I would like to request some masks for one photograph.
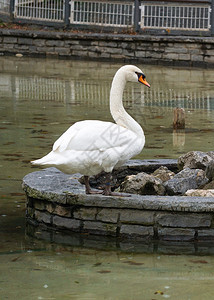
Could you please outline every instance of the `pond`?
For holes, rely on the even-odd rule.
[[[104,246],[99,249],[95,245],[99,245],[99,241],[88,246],[77,247],[41,241],[27,236],[25,228],[25,196],[21,188],[21,180],[28,173],[39,169],[30,167],[30,160],[40,158],[50,150],[53,143],[70,125],[79,120],[87,119],[112,120],[109,112],[108,99],[112,77],[121,64],[110,63],[7,57],[0,57],[0,137],[0,241],[1,245],[0,254],[1,273],[0,278],[0,299],[154,299],[170,298],[175,299],[203,299],[211,299],[213,294],[214,270],[213,272],[214,252],[213,246],[205,246],[206,251],[197,251],[197,245],[191,245],[188,250],[180,244],[179,251],[162,251],[154,245],[135,249],[130,246],[123,251]],[[213,87],[214,81],[213,70],[176,68],[156,66],[139,65],[145,73],[151,88],[129,83],[124,94],[124,105],[129,113],[141,124],[145,132],[146,140],[145,148],[137,158],[176,158],[180,155],[192,150],[209,151],[214,149],[214,92]],[[172,127],[173,118],[174,107],[185,107],[186,130],[174,133]]]

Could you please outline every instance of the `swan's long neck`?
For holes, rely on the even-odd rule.
[[[124,72],[120,72],[120,69],[115,75],[113,79],[110,94],[110,111],[113,118],[117,124],[126,128],[134,132],[138,135],[142,135],[143,131],[140,125],[125,111],[122,100],[123,98],[123,92],[126,84],[126,80]]]

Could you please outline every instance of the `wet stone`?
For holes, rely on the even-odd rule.
[[[175,174],[174,172],[170,171],[167,167],[163,166],[161,166],[161,167],[154,171],[152,175],[160,179],[164,182],[169,180],[173,178]]]
[[[190,241],[194,240],[195,236],[195,231],[194,229],[182,228],[158,228],[158,237],[163,240],[174,241]]]
[[[73,219],[69,218],[66,218],[58,216],[54,216],[53,219],[53,225],[54,225],[60,228],[69,229],[73,231],[79,231],[80,229],[80,221],[78,220]]]
[[[81,208],[73,212],[73,216],[75,219],[88,220],[95,220],[97,213],[97,208]]]
[[[156,223],[162,226],[169,227],[179,227],[183,228],[190,227],[211,227],[212,215],[206,214],[196,214],[198,215],[192,214],[183,214],[167,213],[163,213],[161,212],[156,215]]]
[[[126,235],[132,237],[136,236],[137,234],[140,237],[148,237],[153,238],[154,234],[154,230],[153,227],[142,226],[138,225],[122,225],[120,231],[120,235]]]
[[[120,211],[116,209],[106,209],[104,208],[100,210],[97,215],[96,219],[100,221],[113,223],[117,223],[118,219],[118,216]]]
[[[205,170],[212,160],[212,157],[206,153],[199,151],[192,151],[185,154],[183,155],[178,158],[178,169],[183,169],[187,168],[194,169],[201,169]]]
[[[196,237],[200,240],[201,239],[208,239],[212,237],[213,239],[214,237],[214,229],[202,229],[197,231],[198,236]]]
[[[39,222],[43,222],[47,224],[50,224],[51,222],[51,216],[50,214],[46,212],[42,212],[37,210],[35,210],[35,219]]]
[[[120,219],[120,221],[123,223],[136,224],[146,225],[150,225],[154,224],[154,218],[155,212],[153,211],[145,211],[135,210],[131,210],[123,209],[125,210],[121,210]]]
[[[165,193],[165,188],[162,183],[162,180],[151,175],[142,172],[135,175],[131,175],[126,177],[124,182],[121,184],[120,189],[123,192],[136,194],[145,195],[164,195]]]
[[[85,221],[83,224],[83,230],[90,233],[97,234],[107,235],[116,236],[116,234],[117,226],[113,224],[98,222],[89,221]]]
[[[205,176],[205,172],[203,170],[199,169],[194,169],[186,168],[180,172],[173,177],[173,179],[171,179],[165,182],[164,185],[168,194],[170,195],[179,194],[185,194],[186,191],[190,189],[195,189],[199,188],[204,185],[208,182],[208,178]]]

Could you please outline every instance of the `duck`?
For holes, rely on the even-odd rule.
[[[145,136],[142,127],[128,114],[123,105],[123,94],[126,83],[129,82],[139,83],[144,85],[150,87],[145,75],[141,69],[133,65],[124,65],[118,69],[113,78],[110,91],[110,112],[115,122],[102,121],[100,120],[85,120],[77,122],[72,125],[57,139],[53,145],[52,151],[43,157],[37,160],[31,161],[32,165],[38,165],[44,167],[54,167],[66,174],[73,174],[78,173],[83,174],[85,186],[85,194],[92,194],[101,193],[107,196],[117,194],[112,191],[111,187],[112,171],[120,167],[127,161],[141,152],[145,143]],[[89,180],[90,176],[99,174],[101,171],[106,173],[105,187],[103,191],[93,190],[90,185]]]

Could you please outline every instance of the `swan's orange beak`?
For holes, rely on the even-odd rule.
[[[138,81],[145,85],[149,87],[150,89],[150,84],[147,82],[145,78],[144,79],[142,75],[141,75],[138,80],[140,80]]]

